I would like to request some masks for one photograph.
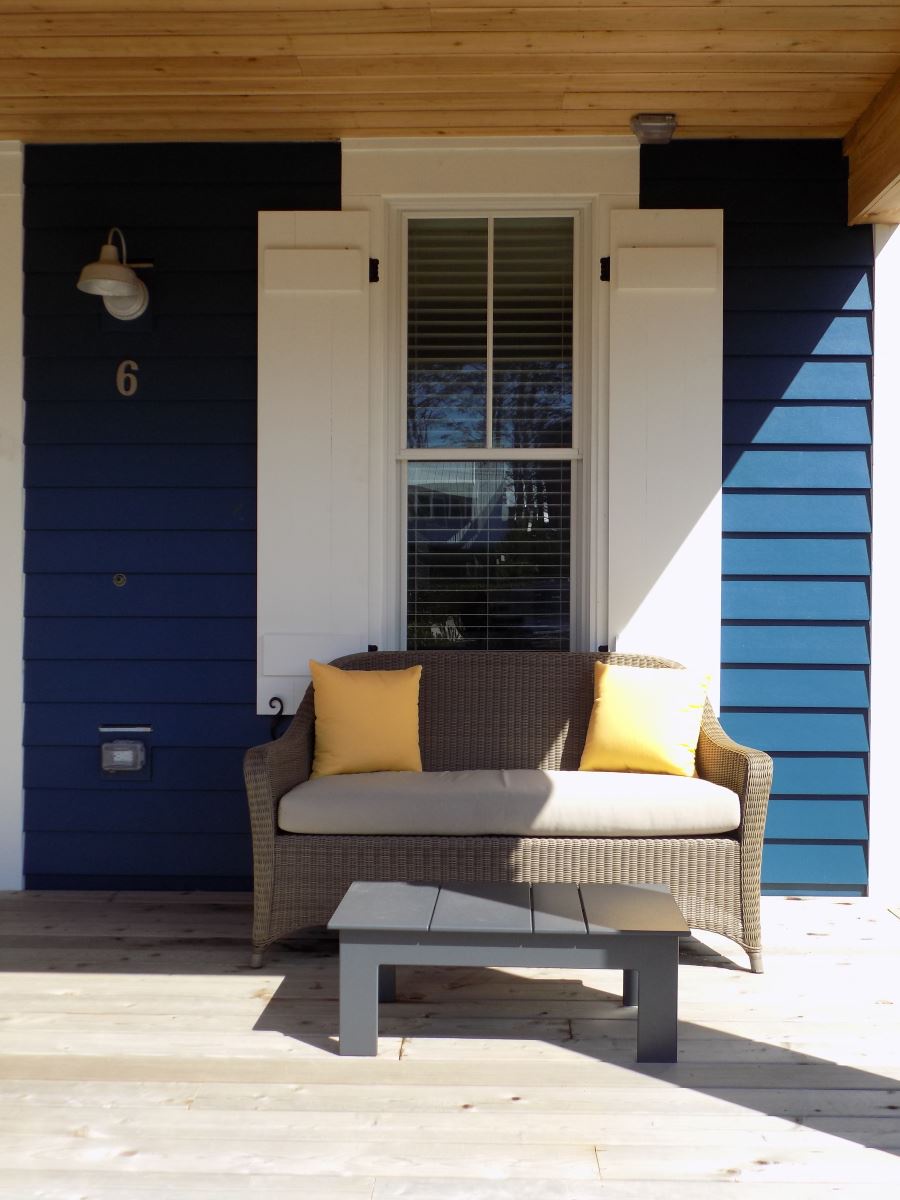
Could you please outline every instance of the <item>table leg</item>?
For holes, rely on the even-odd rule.
[[[631,969],[625,969],[623,972],[623,1006],[636,1006],[639,1002],[638,990],[639,980],[639,974],[637,970]]]
[[[341,1055],[372,1056],[377,1055],[378,1027],[379,964],[370,947],[364,947],[347,942],[342,937],[340,948],[339,981],[339,1047]]]
[[[640,970],[640,991],[637,1019],[637,1060],[641,1062],[677,1062],[677,1043],[678,937],[655,939]]]
[[[390,965],[382,964],[379,970],[379,974],[378,997],[379,1003],[391,1003],[395,1002],[396,996],[396,968]]]

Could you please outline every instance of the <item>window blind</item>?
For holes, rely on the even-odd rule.
[[[442,219],[411,219],[408,234],[407,303],[407,446],[414,448],[441,447],[466,448],[486,445],[488,324],[488,218]]]
[[[412,448],[463,448],[488,446],[488,427],[493,446],[505,448],[542,448],[572,446],[573,221],[571,217],[498,217],[494,218],[411,218],[408,230],[407,327],[407,445]]]
[[[493,268],[493,445],[500,447],[559,447],[572,445],[573,222],[571,218],[497,218],[494,227]]]

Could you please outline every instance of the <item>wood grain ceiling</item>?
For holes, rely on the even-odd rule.
[[[135,0],[0,0],[0,138],[29,142],[331,138],[335,137],[627,133],[630,114],[642,110],[677,112],[680,137],[845,137],[869,166],[857,216],[900,175],[900,142],[884,151],[885,132],[900,124],[900,100],[889,84],[900,66],[900,4],[895,0],[817,4],[802,0],[763,5],[745,0],[517,0]]]

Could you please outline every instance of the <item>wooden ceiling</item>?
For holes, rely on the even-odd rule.
[[[900,89],[890,83],[900,67],[900,2],[893,0],[817,4],[802,0],[764,5],[745,0],[502,0],[0,0],[0,138],[29,142],[318,139],[335,137],[627,133],[630,114],[644,110],[677,112],[680,137],[844,137],[871,177],[859,195],[857,220],[900,208],[900,196],[890,192],[900,167]]]

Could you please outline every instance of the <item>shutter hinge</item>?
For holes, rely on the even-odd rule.
[[[372,283],[379,282],[379,259],[369,257],[369,282]]]
[[[604,256],[600,258],[600,280],[608,282],[611,278],[611,260],[610,256]]]

